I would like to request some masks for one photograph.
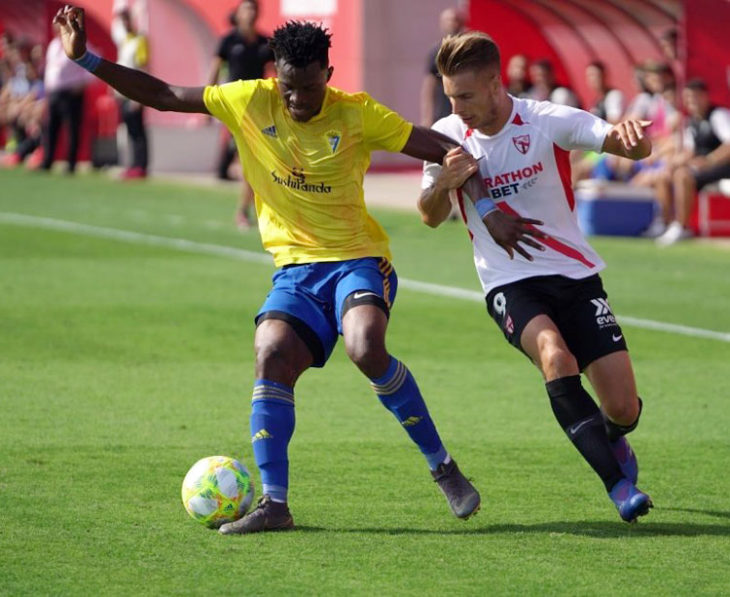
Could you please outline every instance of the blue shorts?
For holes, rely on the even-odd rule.
[[[322,367],[328,359],[336,343],[338,335],[342,333],[342,317],[350,307],[362,304],[372,304],[381,308],[388,315],[397,292],[397,276],[392,265],[387,259],[373,257],[342,261],[287,265],[276,271],[272,279],[273,286],[255,319],[257,325],[265,319],[279,319],[290,323],[299,336],[307,345],[313,356],[313,366]]]

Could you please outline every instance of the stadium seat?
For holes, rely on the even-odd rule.
[[[730,179],[722,179],[718,183],[707,187],[698,194],[697,213],[698,229],[699,235],[703,237],[718,236],[730,236]]]

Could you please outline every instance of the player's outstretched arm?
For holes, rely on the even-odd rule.
[[[92,60],[90,69],[88,64],[80,63],[96,76],[130,99],[159,110],[166,111],[209,113],[203,101],[203,87],[176,87],[143,72],[127,68],[102,59],[96,65],[96,58],[87,53],[83,9],[67,5],[56,13],[53,22],[59,26],[64,51],[69,58],[76,61],[80,59]]]
[[[618,123],[611,128],[604,141],[602,151],[604,152],[634,160],[639,160],[648,157],[651,153],[652,149],[652,145],[649,137],[645,134],[644,129],[651,125],[651,121],[633,119],[629,119]]]

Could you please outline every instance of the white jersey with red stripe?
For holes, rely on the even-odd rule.
[[[479,160],[480,170],[493,201],[503,211],[544,222],[540,229],[550,237],[539,241],[547,250],[539,251],[523,245],[535,259],[531,262],[516,253],[513,261],[491,237],[470,200],[459,191],[453,194],[472,239],[475,265],[485,294],[495,287],[529,277],[548,275],[561,275],[575,279],[585,278],[603,269],[606,265],[588,243],[578,226],[571,180],[569,153],[571,149],[600,151],[611,125],[587,112],[562,105],[510,97],[514,105],[508,122],[497,134],[489,136],[467,127],[459,116],[453,114],[436,122],[432,128],[462,143],[463,147]],[[437,179],[442,166],[425,162],[421,188],[429,188]]]

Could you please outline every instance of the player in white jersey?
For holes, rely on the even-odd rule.
[[[578,229],[570,174],[569,151],[573,149],[600,151],[638,160],[649,155],[652,146],[642,130],[649,122],[631,120],[612,125],[586,112],[557,104],[514,98],[507,93],[501,82],[499,50],[490,37],[478,31],[445,38],[436,58],[454,113],[434,124],[433,128],[463,143],[448,153],[442,165],[425,163],[419,208],[425,223],[435,228],[449,216],[452,199],[458,206],[472,238],[475,265],[486,296],[488,309],[510,343],[525,353],[542,372],[555,417],[577,449],[600,477],[623,520],[631,521],[647,513],[652,504],[649,496],[636,488],[638,466],[633,452],[624,436],[637,426],[641,408],[624,336],[612,313],[598,273],[605,265]],[[487,233],[481,220],[493,209],[542,221],[542,250],[531,260],[505,253]],[[489,190],[489,196],[466,202],[459,187],[478,169]],[[600,409],[581,384],[581,372],[585,373],[600,401]]]

